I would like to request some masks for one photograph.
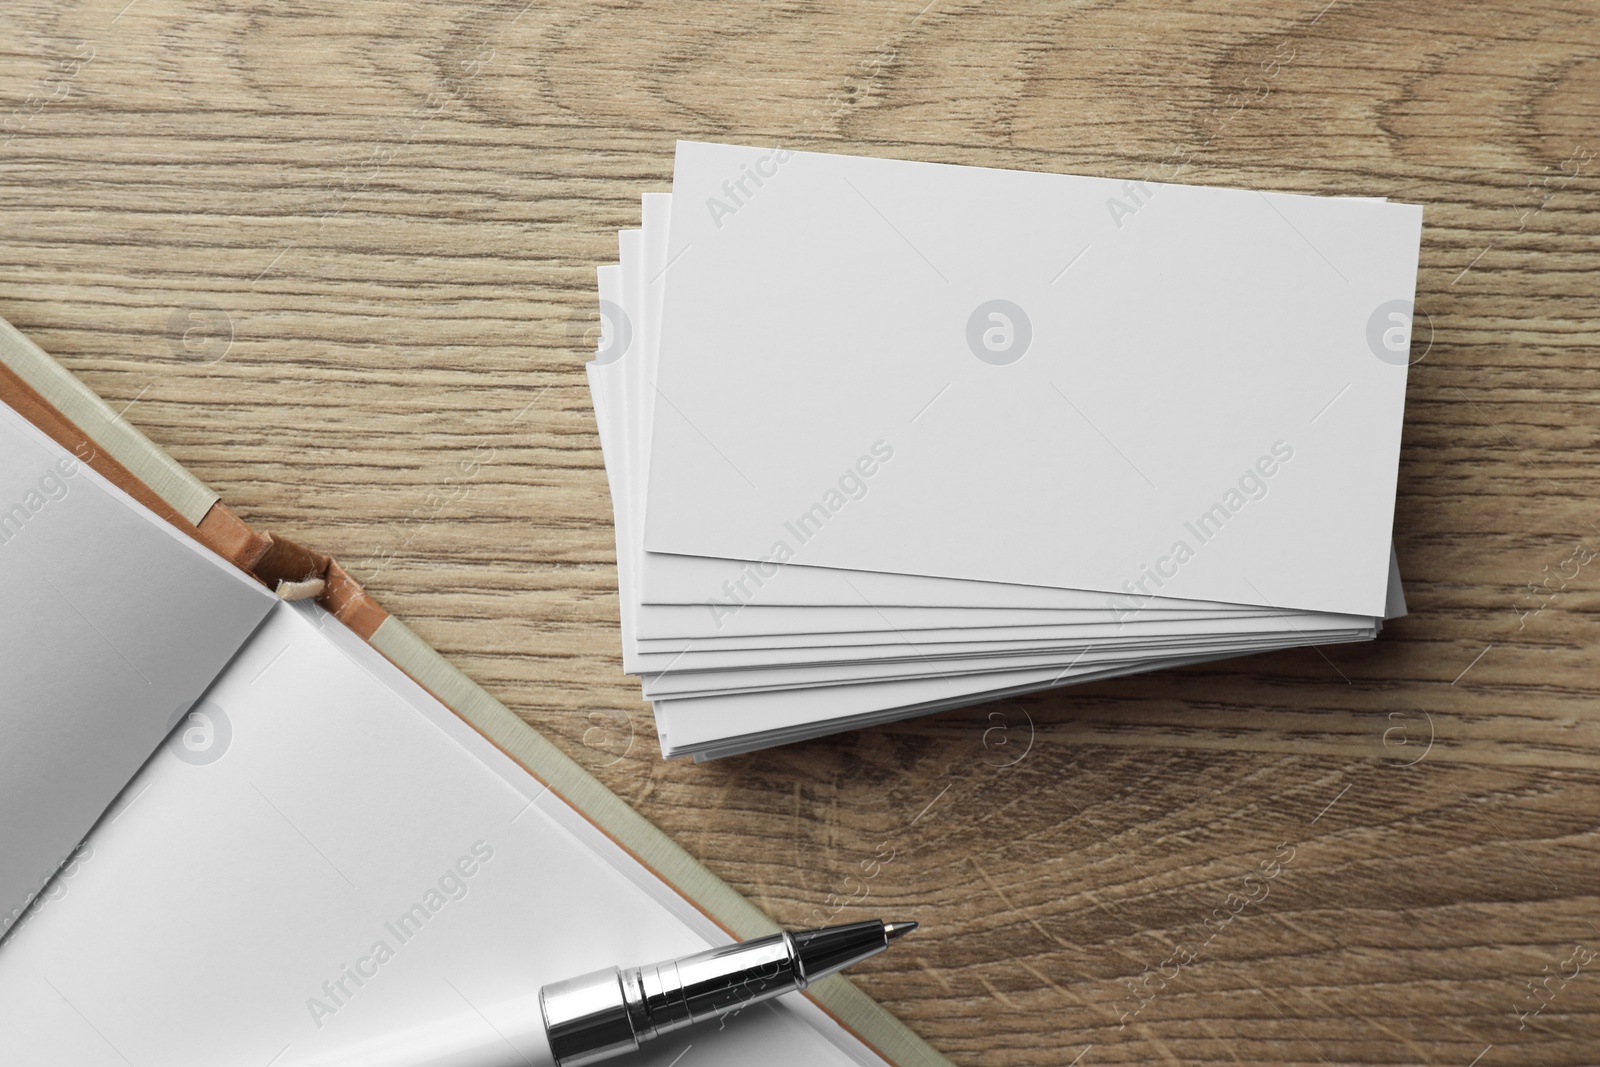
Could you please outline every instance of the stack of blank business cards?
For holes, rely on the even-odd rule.
[[[588,372],[614,504],[625,671],[640,675],[666,755],[707,758],[1042,689],[1277,649],[1368,640],[1403,607],[1391,538],[1422,209],[1375,199],[1307,196],[975,168],[714,144],[679,143],[672,192],[643,197],[642,228],[620,233],[620,264],[599,268],[602,341]]]

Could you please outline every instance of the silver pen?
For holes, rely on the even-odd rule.
[[[611,968],[544,986],[538,997],[515,993],[503,1001],[469,1002],[465,1011],[434,1018],[427,1018],[306,1057],[276,1060],[273,1067],[582,1067],[634,1051],[648,1041],[699,1022],[731,1015],[743,1008],[807,986],[843,968],[874,955],[917,926],[914,922],[885,923],[876,920],[810,931],[777,934],[643,967]]]
[[[785,993],[806,989],[807,985],[885,950],[890,943],[917,927],[917,923],[875,920],[809,931],[777,934],[643,967],[610,968],[542,987],[539,999],[549,1045],[558,1067],[585,1067],[637,1050],[643,1043],[702,1021],[718,1018]]]

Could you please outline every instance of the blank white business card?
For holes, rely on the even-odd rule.
[[[1109,180],[789,152],[780,166],[761,149],[682,143],[678,153],[643,544],[650,551],[1110,591],[1151,572],[1166,596],[1382,616],[1406,362],[1385,357],[1387,338],[1413,295],[1421,209],[1407,205],[1165,185],[1130,189]]]

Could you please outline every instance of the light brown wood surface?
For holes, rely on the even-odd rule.
[[[395,613],[781,923],[911,916],[926,928],[854,978],[959,1065],[1600,1063],[1600,677],[1595,652],[1600,595],[1599,473],[1600,15],[1592,2],[884,3],[500,3],[9,0],[0,24],[0,310],[259,525],[337,556]],[[1295,651],[1093,685],[701,766],[662,762],[635,683],[621,675],[610,502],[582,365],[594,337],[594,265],[615,259],[615,230],[637,224],[639,194],[667,188],[676,136],[738,140],[949,162],[1391,198],[1427,205],[1417,303],[1431,320],[1431,348],[1411,373],[1395,535],[1412,613],[1370,645]]]

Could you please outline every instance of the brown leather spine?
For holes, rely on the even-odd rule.
[[[325,586],[317,599],[343,623],[364,639],[368,639],[389,615],[333,558],[305,548],[288,539],[254,530],[226,506],[218,502],[201,522],[201,530],[219,552],[274,588],[281,582],[293,583],[320,578]]]
[[[256,565],[270,547],[271,537],[256,531],[218,500],[201,520],[200,529],[204,541],[217,552],[245,570],[255,573]]]
[[[327,586],[321,600],[324,606],[362,639],[370,639],[384,620],[388,618],[388,614],[335,560],[330,560],[327,571]]]

